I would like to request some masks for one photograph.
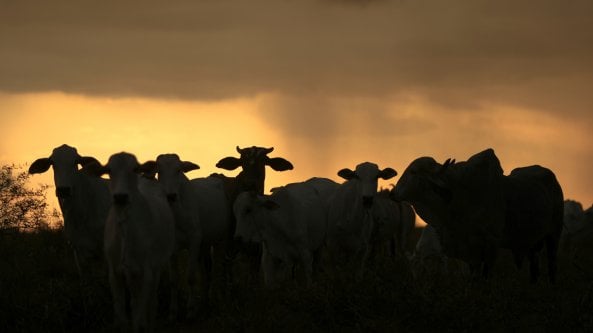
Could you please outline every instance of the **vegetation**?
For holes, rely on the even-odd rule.
[[[43,228],[48,227],[50,219],[57,217],[57,211],[49,215],[47,210],[48,206],[46,202],[46,191],[49,185],[42,185],[35,189],[31,189],[26,185],[29,175],[26,171],[21,171],[14,173],[21,168],[14,165],[2,165],[0,168],[0,230],[5,233],[11,231],[19,230],[23,231],[37,230]]]
[[[291,281],[274,290],[266,289],[248,279],[247,261],[240,257],[235,261],[234,283],[226,292],[217,284],[210,304],[202,310],[197,318],[170,323],[166,321],[167,295],[165,282],[160,300],[159,331],[168,332],[204,331],[209,332],[314,331],[409,331],[414,332],[437,331],[593,331],[593,277],[562,259],[558,284],[551,287],[544,277],[535,285],[528,284],[527,266],[519,273],[503,252],[492,278],[486,281],[471,281],[463,269],[452,265],[449,270],[428,270],[414,278],[406,259],[379,258],[362,281],[356,282],[348,277],[326,271],[319,274],[312,287],[307,289],[300,283]],[[3,332],[58,331],[84,331],[111,332],[112,307],[104,262],[95,262],[82,284],[75,267],[73,257],[60,229],[49,229],[43,221],[52,218],[51,214],[3,208],[2,213],[14,211],[16,215],[1,215],[7,226],[19,230],[0,235],[0,326]],[[37,191],[5,190],[16,184],[14,180],[2,183],[2,193],[24,194],[25,199],[44,200]],[[25,207],[46,207],[38,201]]]

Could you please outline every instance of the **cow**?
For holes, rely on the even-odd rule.
[[[174,214],[175,220],[175,240],[176,248],[172,257],[171,274],[171,304],[170,315],[173,319],[177,314],[177,295],[179,279],[179,266],[178,257],[181,250],[187,249],[189,253],[188,264],[188,282],[190,293],[188,307],[190,316],[195,312],[194,301],[194,292],[197,280],[196,273],[202,240],[202,227],[200,221],[200,214],[197,194],[189,179],[185,176],[186,172],[199,169],[197,164],[187,161],[181,161],[177,154],[160,154],[155,161],[148,161],[143,164],[143,168],[149,171],[142,174],[146,179],[155,180],[158,173],[158,181],[161,186]]]
[[[564,215],[563,220],[564,226],[561,234],[560,251],[571,257],[574,249],[574,243],[573,238],[579,234],[582,228],[586,226],[585,219],[585,214],[581,203],[577,201],[568,199],[564,203]]]
[[[493,149],[487,149],[472,156],[465,162],[456,163],[451,158],[441,165],[431,157],[420,157],[410,163],[392,191],[395,199],[409,202],[421,218],[435,229],[438,234],[444,253],[449,257],[460,259],[468,263],[473,276],[487,277],[495,262],[502,237],[505,221],[505,203],[502,186],[503,171]]]
[[[228,170],[234,170],[241,167],[241,172],[235,177],[229,177],[219,174],[211,175],[223,179],[228,205],[228,210],[232,218],[232,225],[229,231],[229,239],[232,240],[234,234],[236,222],[233,213],[233,204],[240,193],[247,191],[251,191],[259,195],[263,195],[266,170],[266,165],[277,171],[293,170],[293,165],[286,159],[279,157],[271,158],[267,155],[275,149],[273,147],[267,148],[254,146],[245,148],[241,148],[237,145],[236,149],[240,156],[239,158],[232,156],[225,157],[218,161],[216,167]],[[258,244],[235,244],[226,256],[229,258],[234,258],[240,248],[249,256],[251,260],[252,276],[256,276],[260,268],[261,248]]]
[[[258,195],[253,192],[244,192],[239,195],[233,207],[237,223],[235,238],[257,243],[261,242],[263,246],[262,264],[265,284],[272,287],[282,280],[282,274],[286,274],[287,270],[297,263],[302,265],[307,286],[311,286],[314,262],[319,261],[319,253],[325,241],[327,225],[327,218],[325,204],[326,199],[315,186],[328,188],[332,183],[321,184],[317,179],[310,181],[289,184],[280,188],[276,188],[271,195]]]
[[[417,272],[423,270],[431,270],[433,263],[438,272],[442,269],[445,273],[448,269],[448,259],[446,255],[444,255],[442,247],[435,228],[428,224],[422,229],[421,235],[415,247],[413,255],[411,259],[413,268],[416,268],[412,271],[418,276]]]
[[[230,232],[232,216],[228,210],[228,199],[225,192],[224,183],[220,177],[215,176],[203,177],[190,180],[183,173],[200,168],[197,164],[187,161],[182,161],[177,154],[160,154],[155,161],[149,161],[144,164],[149,168],[153,168],[158,175],[158,181],[161,185],[174,212],[176,221],[176,236],[178,247],[189,249],[188,279],[192,293],[189,305],[190,317],[195,310],[193,292],[196,283],[195,270],[197,264],[201,264],[200,271],[202,276],[204,303],[208,303],[211,280],[212,260],[211,253],[213,248],[216,258],[215,262],[223,262],[224,251],[230,246],[227,236]],[[228,267],[225,266],[225,279]]]
[[[161,187],[155,182],[142,177],[139,173],[150,172],[144,166],[139,164],[134,155],[123,152],[111,156],[105,167],[97,162],[85,165],[85,171],[96,176],[108,174],[110,178],[110,190],[112,201],[105,227],[104,240],[104,251],[108,266],[109,281],[113,300],[115,323],[117,328],[124,329],[128,321],[126,310],[126,291],[129,291],[130,299],[132,327],[134,331],[153,331],[156,317],[158,287],[162,271],[168,267],[175,243],[175,227],[173,214]]]
[[[264,191],[265,171],[265,167],[269,166],[276,171],[284,171],[293,169],[293,165],[285,159],[280,157],[271,158],[266,156],[273,151],[274,147],[268,148],[258,147],[254,146],[246,148],[241,148],[237,145],[236,150],[240,154],[240,158],[229,156],[222,159],[217,162],[216,167],[228,170],[234,170],[240,167],[243,169],[235,178],[231,178],[231,184],[226,184],[228,194],[232,204],[236,198],[241,192],[248,191],[252,191],[263,196]]]
[[[375,163],[365,162],[356,166],[354,171],[347,168],[341,169],[337,175],[347,180],[337,188],[330,199],[328,210],[328,249],[334,263],[339,266],[345,261],[349,261],[353,264],[358,266],[355,270],[358,279],[362,277],[367,260],[371,257],[375,250],[376,242],[393,237],[395,230],[392,214],[399,214],[394,203],[388,203],[389,198],[379,199],[379,205],[374,205],[377,197],[378,178],[389,179],[398,174],[394,169],[388,167],[381,170]]]
[[[408,245],[408,239],[415,227],[416,219],[416,215],[412,206],[408,203],[394,200],[389,189],[383,189],[378,193],[380,197],[390,198],[397,207],[397,211],[399,215],[395,220],[395,232],[393,240],[390,245],[390,255],[409,256]]]
[[[537,165],[513,169],[508,176],[503,177],[503,186],[506,209],[504,235],[502,246],[512,251],[517,267],[521,268],[524,257],[528,257],[530,269],[530,281],[535,284],[539,275],[539,261],[538,254],[542,248],[546,247],[549,281],[555,284],[557,267],[557,253],[563,225],[564,207],[564,201],[562,189],[552,170]]]
[[[92,157],[84,157],[79,155],[76,148],[64,144],[55,148],[50,156],[46,158],[39,158],[32,163],[28,171],[31,174],[43,173],[53,167],[54,175],[55,191],[64,220],[64,231],[66,239],[73,249],[75,262],[79,275],[83,276],[82,265],[92,258],[103,258],[103,238],[105,222],[111,203],[108,184],[108,180],[90,176],[80,171],[78,167],[98,160]]]

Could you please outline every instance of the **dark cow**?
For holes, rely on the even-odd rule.
[[[513,253],[517,266],[521,268],[524,257],[528,257],[530,265],[530,274],[531,282],[536,282],[539,275],[539,261],[538,254],[545,244],[547,256],[549,280],[554,283],[556,279],[558,245],[563,226],[564,204],[563,192],[553,172],[546,168],[536,165],[514,169],[509,175],[504,177],[503,186],[506,205],[506,221],[502,246],[510,249]]]
[[[444,252],[447,256],[460,259],[468,263],[473,274],[480,272],[482,276],[487,277],[495,261],[499,245],[501,241],[505,222],[505,203],[502,187],[503,172],[498,159],[492,149],[487,149],[471,157],[465,162],[456,163],[449,159],[444,164],[440,164],[430,157],[422,157],[413,161],[404,172],[393,191],[393,197],[397,200],[411,202],[419,216],[437,231]]]

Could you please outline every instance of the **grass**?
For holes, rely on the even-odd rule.
[[[332,331],[349,332],[434,332],[549,331],[593,331],[593,278],[565,261],[561,261],[558,285],[550,286],[544,277],[535,285],[528,284],[527,266],[519,273],[503,254],[496,267],[492,278],[486,281],[470,281],[463,271],[454,268],[448,271],[428,271],[414,279],[405,259],[379,258],[371,271],[359,282],[327,272],[318,275],[311,289],[291,280],[273,291],[247,281],[246,264],[241,257],[236,261],[235,278],[230,291],[215,293],[208,307],[203,309],[197,319],[166,322],[166,291],[161,297],[158,331],[167,332],[320,332]],[[59,332],[82,331],[107,332],[111,330],[112,314],[111,301],[104,264],[100,262],[94,264],[82,285],[78,276],[71,253],[60,231],[45,230],[35,233],[21,233],[0,236],[0,326],[3,332]]]

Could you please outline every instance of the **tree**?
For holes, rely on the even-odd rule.
[[[49,222],[50,218],[56,218],[57,211],[54,209],[53,213],[48,213],[48,205],[46,199],[46,191],[50,185],[41,185],[36,188],[31,188],[26,185],[30,175],[24,171],[18,171],[20,167],[13,165],[2,165],[0,168],[0,231],[4,232],[8,230],[36,230],[49,227]]]

